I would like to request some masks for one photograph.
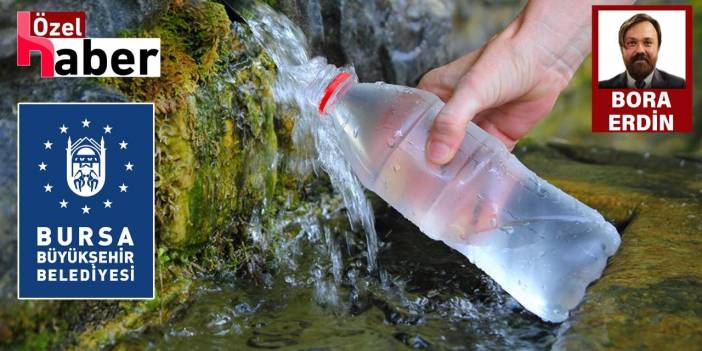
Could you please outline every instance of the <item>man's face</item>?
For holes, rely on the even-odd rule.
[[[653,71],[656,65],[659,46],[657,33],[653,25],[649,21],[645,21],[636,24],[628,29],[624,36],[624,47],[621,47],[622,55],[627,70],[632,77],[637,80],[643,79]]]

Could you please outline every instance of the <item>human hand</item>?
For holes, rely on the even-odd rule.
[[[590,51],[591,19],[590,1],[570,1],[530,1],[524,10],[510,25],[480,48],[446,65],[428,72],[418,84],[418,88],[431,91],[447,103],[435,119],[427,144],[427,158],[434,164],[447,164],[454,156],[464,137],[467,124],[470,120],[499,139],[510,149],[533,127],[550,112],[560,92],[565,88],[579,65]]]

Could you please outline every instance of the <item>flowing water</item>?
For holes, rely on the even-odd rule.
[[[290,20],[266,6],[258,4],[242,10],[255,42],[264,47],[276,63],[278,76],[275,94],[281,105],[287,105],[299,111],[292,136],[299,153],[288,166],[302,173],[310,171],[327,174],[336,193],[341,195],[344,204],[335,203],[335,197],[320,193],[317,201],[322,213],[302,207],[284,214],[273,229],[278,233],[273,246],[273,234],[264,232],[254,220],[251,226],[251,237],[258,246],[274,247],[275,257],[268,273],[262,272],[259,284],[224,273],[198,281],[196,292],[179,316],[164,326],[149,330],[121,342],[125,347],[177,350],[212,349],[395,349],[399,347],[467,349],[487,349],[504,348],[541,349],[550,347],[568,325],[546,323],[524,309],[489,278],[461,255],[439,242],[427,238],[400,214],[389,208],[374,214],[358,179],[353,175],[336,142],[334,127],[330,119],[320,118],[314,105],[324,87],[318,84],[315,91],[303,91],[300,87],[313,86],[333,73],[323,58],[309,58],[303,34]],[[246,32],[246,26],[234,23],[234,30]]]
[[[301,162],[309,161],[315,169],[319,166],[328,174],[335,190],[342,195],[351,225],[360,223],[366,235],[368,262],[368,270],[373,271],[376,267],[376,259],[378,248],[377,235],[375,231],[372,210],[365,196],[363,188],[354,176],[337,143],[333,125],[330,119],[321,118],[316,109],[316,101],[321,95],[329,76],[333,76],[333,67],[322,58],[310,59],[307,52],[305,38],[300,29],[293,24],[288,18],[261,4],[250,6],[247,17],[247,22],[259,44],[264,47],[275,63],[278,70],[278,75],[275,90],[276,98],[282,103],[293,104],[300,112],[293,131],[293,141],[304,150],[309,136],[313,138],[313,146]],[[315,87],[316,91],[305,90],[304,87]]]
[[[473,350],[512,349],[545,349],[551,347],[567,326],[544,322],[522,308],[487,276],[458,253],[447,248],[444,244],[427,238],[397,212],[389,210],[378,214],[376,228],[382,239],[377,264],[387,272],[388,280],[384,285],[375,277],[368,275],[363,252],[364,241],[356,238],[343,217],[331,212],[302,215],[292,222],[285,223],[286,230],[296,233],[294,238],[281,244],[274,267],[276,272],[257,284],[248,280],[224,275],[198,281],[196,291],[181,315],[162,327],[150,329],[121,343],[127,349],[191,350],[230,349],[281,349],[382,350],[410,348]],[[324,208],[334,208],[332,203],[323,203]]]

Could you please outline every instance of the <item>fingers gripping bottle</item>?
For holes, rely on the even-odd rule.
[[[325,89],[317,94],[318,109],[324,118],[333,118],[345,157],[364,186],[376,193],[433,239],[440,240],[461,253],[492,277],[499,285],[527,309],[547,321],[558,322],[565,320],[570,310],[582,300],[587,286],[601,276],[609,256],[614,254],[621,243],[617,230],[597,212],[538,177],[509,152],[501,142],[470,122],[464,139],[453,160],[444,166],[438,166],[426,161],[425,147],[432,122],[444,104],[437,96],[426,91],[381,83],[358,83],[355,73],[334,69],[317,86]]]

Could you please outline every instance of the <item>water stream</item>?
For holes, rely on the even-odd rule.
[[[324,58],[309,59],[305,37],[301,30],[286,17],[263,4],[253,4],[248,11],[247,22],[259,44],[264,47],[275,63],[278,71],[275,93],[277,100],[282,103],[292,104],[300,111],[292,134],[294,142],[303,149],[307,148],[308,153],[300,162],[310,162],[315,171],[320,167],[329,175],[333,187],[343,198],[351,225],[360,223],[366,235],[368,271],[375,271],[378,247],[377,236],[374,226],[374,218],[372,210],[365,196],[363,187],[353,174],[337,143],[333,125],[329,118],[321,118],[316,109],[315,99],[320,96],[327,80],[322,78],[332,75],[333,67],[327,64]],[[309,135],[313,140],[313,148],[307,143]],[[303,89],[306,87],[315,87],[313,91]]]
[[[320,349],[349,350],[417,348],[469,350],[514,349],[546,349],[552,346],[568,325],[547,323],[525,310],[476,267],[467,262],[462,255],[447,248],[444,244],[427,238],[399,214],[391,210],[376,214],[376,229],[383,240],[376,263],[389,274],[386,285],[367,273],[363,252],[364,241],[359,239],[349,230],[344,218],[329,212],[304,215],[302,210],[296,220],[282,225],[297,235],[280,245],[273,273],[262,284],[227,275],[200,280],[187,306],[180,315],[162,327],[152,328],[121,343],[129,349],[187,350],[234,349]],[[324,202],[324,208],[334,208],[333,204]]]
[[[390,208],[374,214],[363,188],[351,171],[335,141],[335,134],[331,120],[320,117],[311,101],[320,92],[300,90],[301,86],[314,85],[329,67],[323,58],[309,58],[303,33],[287,18],[264,5],[258,4],[245,10],[246,25],[234,23],[232,30],[253,32],[253,41],[265,48],[276,64],[278,72],[275,94],[280,103],[299,110],[292,137],[300,153],[288,165],[299,172],[325,172],[344,203],[335,203],[337,197],[321,193],[317,202],[320,213],[304,207],[288,210],[275,225],[273,234],[262,231],[254,221],[251,234],[255,244],[274,248],[275,258],[260,284],[225,273],[198,281],[195,295],[180,316],[162,327],[151,329],[122,341],[122,346],[139,348],[176,350],[213,349],[261,349],[282,348],[305,349],[393,349],[400,347],[425,348],[476,349],[514,348],[541,349],[550,347],[566,326],[544,322],[524,309],[487,276],[463,257],[440,242],[429,239],[401,215]]]

